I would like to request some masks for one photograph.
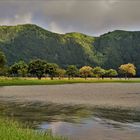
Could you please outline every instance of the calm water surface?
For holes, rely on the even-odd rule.
[[[78,105],[72,105],[48,104],[37,102],[19,102],[1,101],[0,104],[0,116],[9,117],[24,123],[27,123],[30,127],[40,131],[46,131],[51,130],[54,135],[60,135],[68,137],[71,140],[127,140],[140,140],[140,109],[125,109],[119,108],[93,107]]]

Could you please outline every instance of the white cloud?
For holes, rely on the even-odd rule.
[[[65,34],[63,33],[65,33],[55,22],[51,22],[48,27],[49,27],[50,31],[57,33]]]
[[[29,12],[28,14],[20,15],[17,14],[12,17],[13,18],[7,18],[9,17],[5,18],[0,18],[0,24],[3,25],[14,25],[21,24],[32,23],[32,16]]]
[[[0,24],[12,25],[17,24],[31,23],[43,25],[43,27],[47,27],[47,29],[56,32],[62,33],[76,31],[86,33],[92,35],[96,35],[116,29],[133,30],[135,29],[140,30],[140,1],[136,0],[132,1],[128,0],[68,0],[37,0],[14,0],[10,2],[10,0],[0,1]]]

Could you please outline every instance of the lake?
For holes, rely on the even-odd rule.
[[[26,86],[0,87],[0,116],[7,117],[18,121],[28,125],[29,127],[38,131],[48,131],[55,135],[60,135],[66,137],[71,140],[135,140],[139,140],[140,136],[140,84],[76,84],[72,85],[68,85],[42,86]],[[60,101],[62,96],[62,102]],[[67,96],[63,95],[67,94]]]
[[[87,106],[79,105],[69,106],[71,105],[49,104],[43,104],[39,102],[33,102],[35,103],[27,102],[2,102],[1,100],[0,107],[0,115],[4,117],[8,117],[19,121],[29,125],[30,127],[39,131],[46,131],[51,130],[51,132],[55,135],[61,135],[67,137],[72,140],[86,140],[84,139],[91,140],[116,140],[122,140],[139,140],[140,136],[140,110],[136,110],[116,108],[103,108]]]

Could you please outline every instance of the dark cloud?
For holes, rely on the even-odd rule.
[[[138,0],[82,0],[23,0],[0,0],[0,24],[14,25],[17,24],[32,23],[37,24],[44,27],[49,30],[56,32],[62,33],[76,31],[81,32],[92,35],[98,35],[102,33],[117,29],[132,30],[140,30],[140,1]]]

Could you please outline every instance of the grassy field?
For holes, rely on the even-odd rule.
[[[17,122],[13,121],[8,121],[10,120],[0,118],[0,140],[64,140],[64,138],[58,137],[54,137],[50,134],[52,133],[42,132],[43,133],[27,128],[23,128],[22,125]]]
[[[115,78],[111,79],[107,78],[101,79],[93,78],[89,78],[86,80],[83,78],[76,78],[68,80],[67,78],[60,79],[56,78],[53,80],[48,79],[50,78],[43,78],[40,80],[39,80],[36,78],[13,78],[5,77],[1,77],[0,80],[0,86],[4,86],[21,85],[50,85],[65,84],[82,83],[140,83],[140,78],[133,78],[125,80],[124,78]]]

